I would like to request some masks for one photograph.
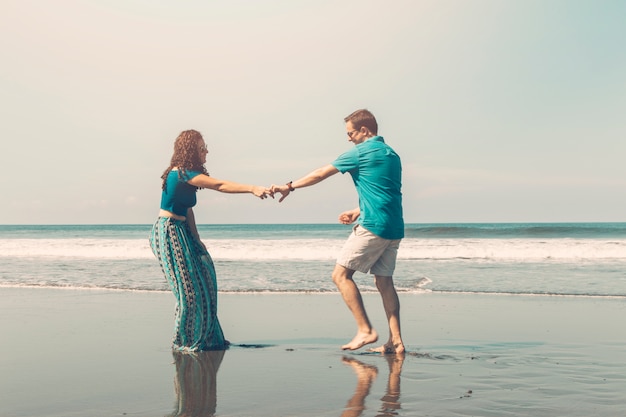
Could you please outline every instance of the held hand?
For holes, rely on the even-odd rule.
[[[273,184],[270,189],[271,193],[272,191],[272,195],[275,193],[279,193],[281,194],[281,198],[279,199],[279,203],[283,201],[290,193],[289,187],[286,185],[279,186]]]
[[[264,199],[268,197],[268,195],[274,198],[274,192],[270,189],[265,187],[259,186],[253,186],[252,191],[253,194],[257,197]]]
[[[339,215],[339,222],[343,224],[350,224],[357,220],[360,214],[360,212],[357,208],[353,210],[345,211]]]

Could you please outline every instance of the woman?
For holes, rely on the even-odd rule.
[[[182,132],[175,141],[174,152],[169,166],[162,175],[162,195],[159,217],[153,227],[150,237],[151,248],[158,260],[176,300],[175,335],[172,349],[179,351],[225,350],[230,342],[225,339],[217,317],[217,290],[216,275],[213,262],[205,246],[201,241],[198,233],[192,208],[196,203],[196,190],[206,188],[226,193],[251,193],[264,200],[271,191],[265,187],[242,184],[210,177],[205,167],[208,150],[201,134],[193,129]]]

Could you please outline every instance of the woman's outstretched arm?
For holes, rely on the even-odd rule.
[[[250,193],[262,199],[266,198],[269,195],[273,197],[273,194],[270,189],[266,187],[246,184],[244,184],[226,180],[222,180],[202,174],[200,174],[188,181],[189,184],[197,187],[213,189],[213,190],[225,193]]]

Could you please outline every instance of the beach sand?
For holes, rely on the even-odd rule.
[[[84,290],[0,288],[0,416],[272,416],[626,416],[626,333],[623,329],[626,300],[602,298],[425,293],[401,295],[403,335],[408,352],[403,357],[367,353],[364,349],[345,353],[338,348],[352,338],[355,330],[351,316],[338,294],[219,294],[219,313],[226,337],[236,345],[225,352],[212,352],[195,355],[173,355],[170,349],[173,326],[173,299],[170,293]],[[364,299],[374,326],[385,335],[385,319],[378,294],[365,294]]]

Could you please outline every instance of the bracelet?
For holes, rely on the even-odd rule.
[[[290,192],[296,191],[295,190],[295,188],[293,188],[292,183],[294,181],[290,181],[285,185],[287,185]]]

